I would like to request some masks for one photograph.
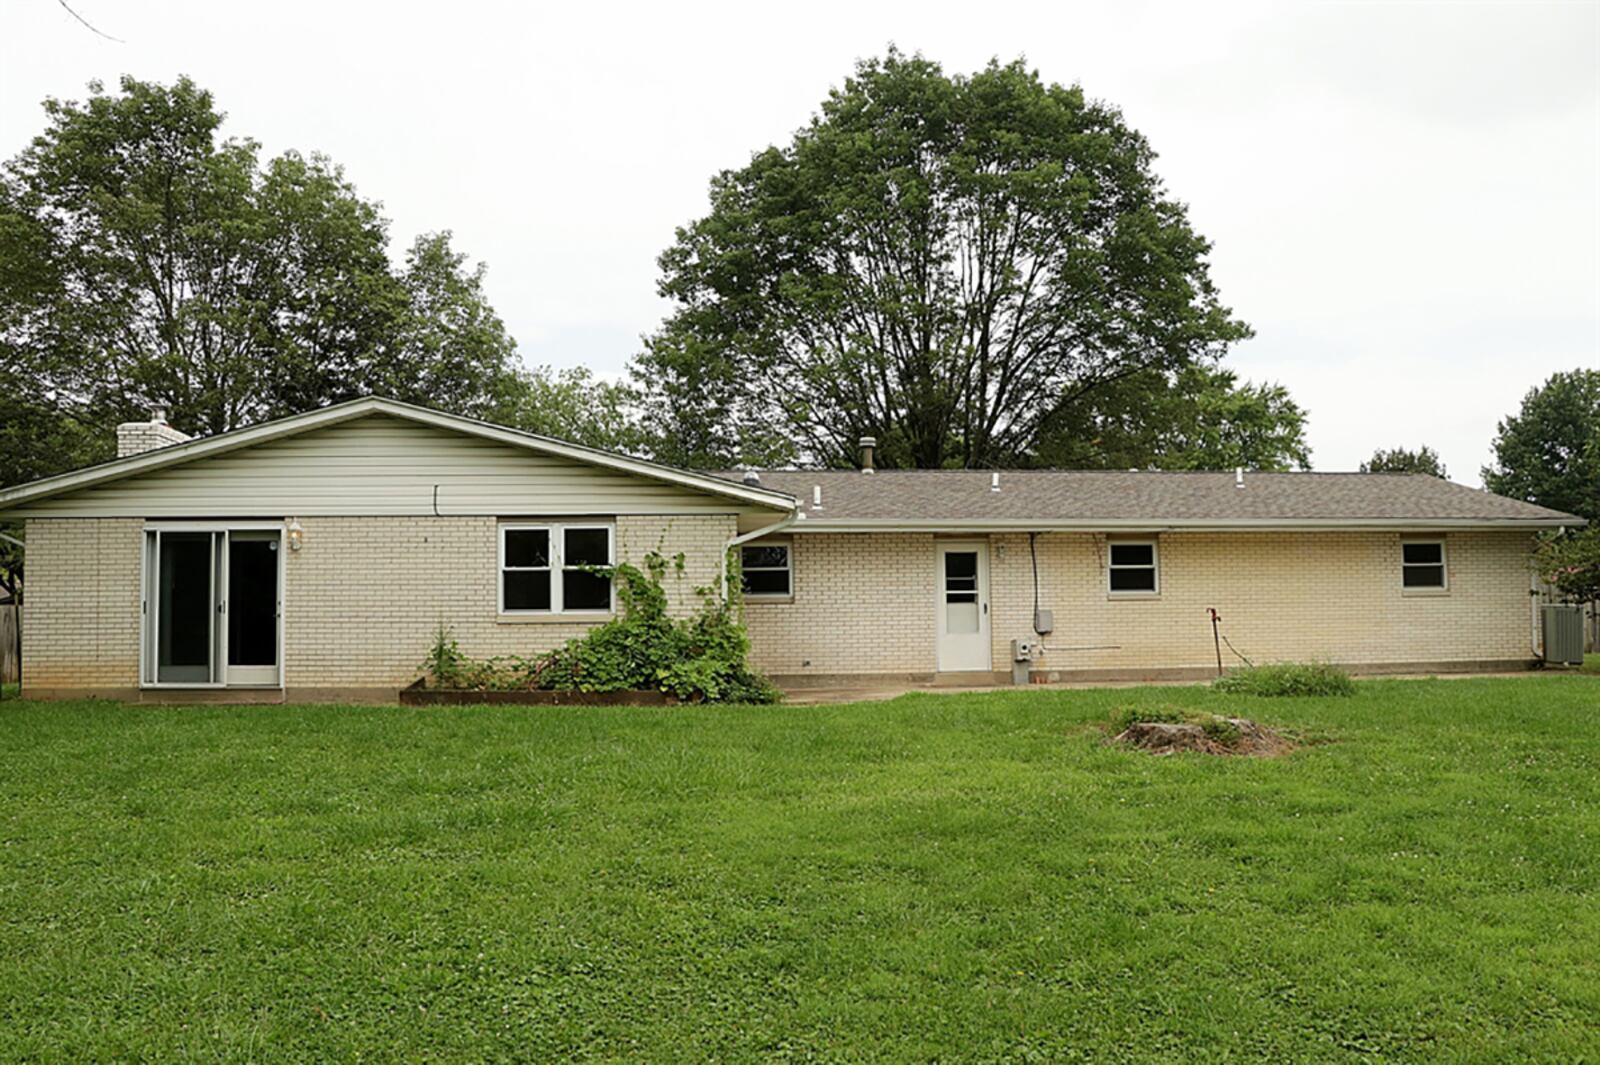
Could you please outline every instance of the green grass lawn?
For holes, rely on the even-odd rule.
[[[94,704],[0,703],[0,1060],[706,1060],[1596,1060],[1600,1055],[1600,680],[1571,675],[1497,680],[1370,682],[1349,699],[1253,700],[1191,688],[909,696],[892,702],[820,708],[141,708]],[[1155,758],[1105,747],[1094,723],[1134,702],[1243,713],[1323,739],[1282,760]]]

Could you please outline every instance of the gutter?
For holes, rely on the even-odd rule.
[[[777,523],[754,530],[748,533],[737,535],[726,541],[723,554],[724,563],[719,572],[719,583],[721,598],[724,604],[728,603],[730,591],[727,578],[727,565],[728,553],[745,543],[785,530],[796,524],[802,515],[798,507]]]
[[[1034,519],[976,519],[939,521],[919,519],[819,519],[806,521],[798,529],[811,533],[914,532],[944,533],[967,532],[1128,532],[1151,533],[1186,531],[1231,532],[1312,531],[1378,531],[1397,530],[1416,532],[1439,530],[1535,530],[1577,525],[1582,519],[1554,518],[1527,518],[1261,519],[1239,519],[1224,521],[1213,519],[1141,520],[1135,519],[1075,519],[1051,522]]]

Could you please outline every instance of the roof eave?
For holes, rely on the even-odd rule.
[[[1364,531],[1535,530],[1586,525],[1586,520],[1573,516],[1522,518],[1273,519],[993,519],[932,521],[921,519],[832,519],[808,513],[790,531],[806,533],[913,532],[945,533],[964,532],[1133,532],[1191,531],[1202,532],[1327,531]]]

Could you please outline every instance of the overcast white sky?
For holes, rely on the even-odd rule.
[[[1258,331],[1230,360],[1246,377],[1282,381],[1308,409],[1316,469],[1352,469],[1377,446],[1432,444],[1457,480],[1476,485],[1497,421],[1551,371],[1600,366],[1600,4],[1568,3],[975,4],[881,3],[595,5],[69,0],[82,15],[125,44],[94,37],[53,0],[6,0],[0,8],[0,156],[12,157],[41,126],[43,96],[81,97],[88,79],[192,77],[215,93],[233,134],[255,136],[268,152],[321,150],[342,164],[363,195],[383,202],[398,249],[420,231],[452,228],[459,248],[489,263],[489,294],[530,362],[619,372],[663,315],[654,262],[677,226],[704,212],[707,179],[769,144],[786,141],[855,63],[894,42],[962,72],[1021,54],[1043,75],[1117,104],[1160,153],[1156,168],[1215,247],[1212,272],[1225,300]]]

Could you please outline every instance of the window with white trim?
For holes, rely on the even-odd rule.
[[[743,594],[749,598],[784,598],[792,595],[792,557],[790,543],[770,542],[741,545],[741,577]]]
[[[500,554],[499,612],[503,614],[580,614],[609,613],[613,608],[612,577],[610,570],[614,565],[614,527],[608,524],[584,523],[507,524],[500,525]]]
[[[1445,544],[1442,539],[1422,540],[1403,540],[1401,544],[1402,562],[1402,588],[1409,591],[1446,591],[1448,584]]]
[[[1153,595],[1159,592],[1158,559],[1157,545],[1154,540],[1144,541],[1114,541],[1108,544],[1107,575],[1109,593],[1113,595]]]

